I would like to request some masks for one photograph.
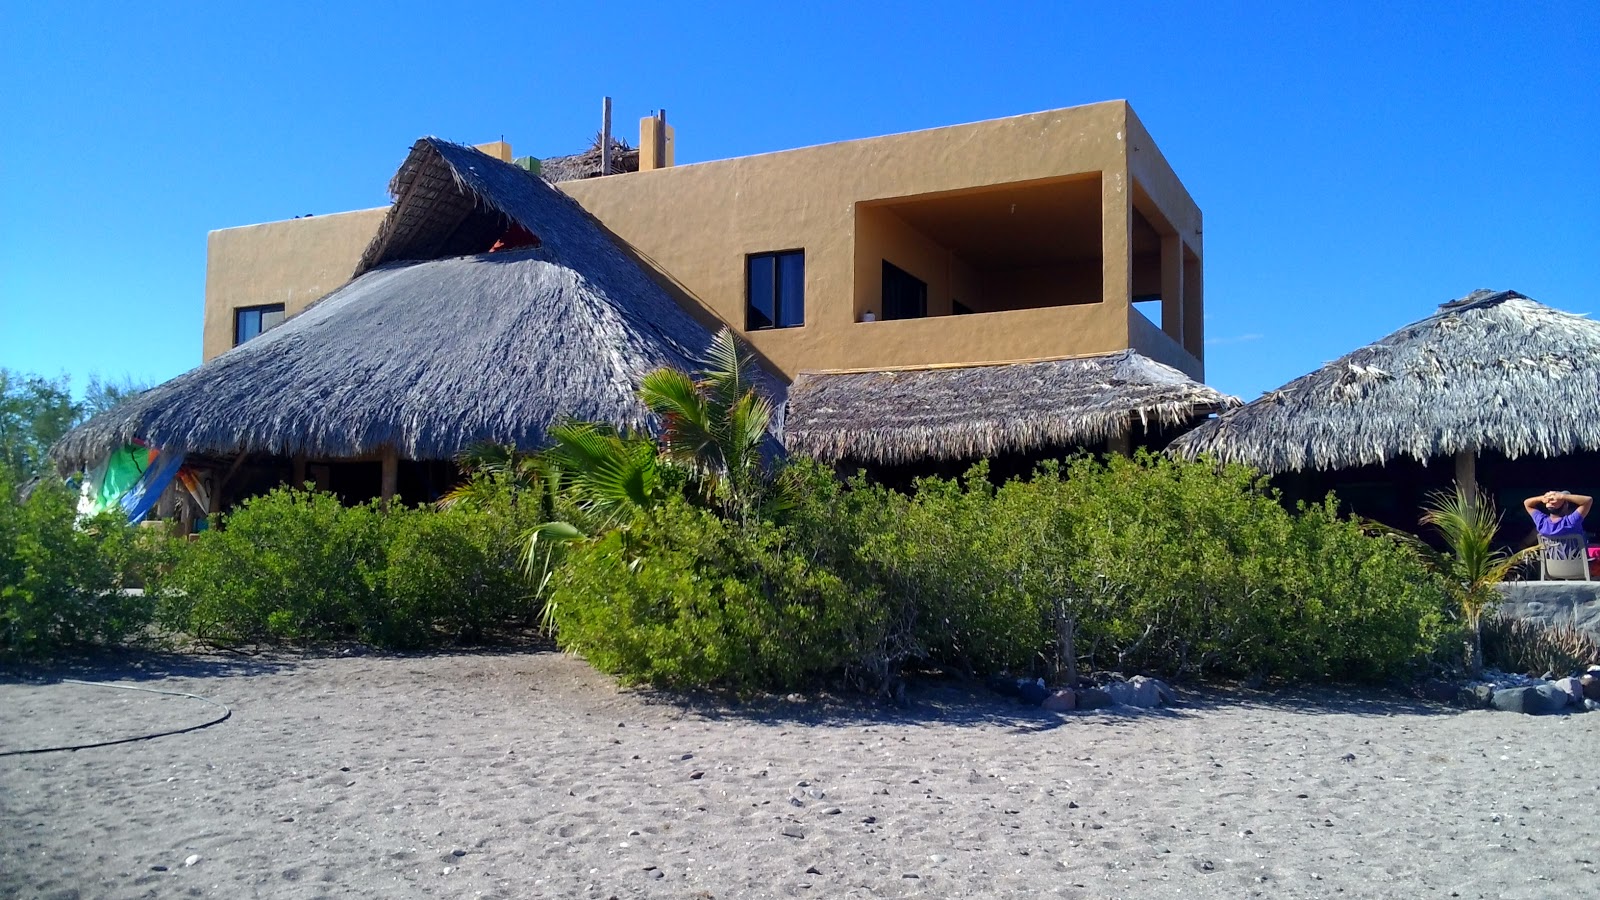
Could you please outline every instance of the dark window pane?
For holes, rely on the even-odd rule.
[[[749,257],[747,265],[747,330],[753,330],[773,327],[776,320],[774,305],[775,296],[774,259],[769,255]]]
[[[804,288],[804,253],[787,253],[778,256],[778,298],[777,323],[778,327],[788,327],[803,326],[805,317]]]
[[[260,333],[260,311],[252,309],[242,309],[236,311],[235,346],[240,344],[254,337]]]
[[[917,318],[925,317],[927,313],[926,307],[927,289],[926,284],[903,270],[885,261],[883,265],[883,307],[885,320]]]
[[[273,308],[263,308],[260,313],[261,317],[260,331],[265,331],[277,326],[284,321],[285,315],[283,308],[281,306]]]

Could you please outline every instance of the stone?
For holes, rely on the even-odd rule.
[[[1459,705],[1471,709],[1490,709],[1495,691],[1494,686],[1487,684],[1476,684],[1462,688],[1457,701]]]
[[[1430,679],[1422,684],[1419,688],[1420,695],[1425,699],[1435,702],[1449,704],[1455,702],[1461,689],[1455,683],[1441,679]]]
[[[1128,706],[1138,708],[1154,708],[1172,702],[1176,697],[1167,685],[1157,679],[1136,676],[1126,681],[1113,681],[1105,685],[1105,690],[1112,698],[1116,705]]]
[[[689,778],[692,780],[698,780],[703,778],[706,772],[698,770],[690,773]]]
[[[805,831],[800,827],[796,825],[793,825],[782,828],[781,835],[792,838],[801,839],[805,838]]]
[[[452,850],[451,855],[458,858],[463,857],[468,854],[466,850],[460,849]]]
[[[1588,711],[1600,711],[1600,700],[1588,699],[1584,699],[1584,709]]]
[[[1559,713],[1566,708],[1568,701],[1567,695],[1551,684],[1546,683],[1531,686],[1510,688],[1494,692],[1492,707],[1497,710],[1537,715]]]
[[[184,867],[191,867],[198,863],[201,859],[201,855],[195,854],[186,858],[184,862]]]
[[[1580,680],[1584,698],[1592,700],[1600,700],[1600,675],[1591,670],[1584,675]]]
[[[1583,685],[1579,679],[1574,677],[1568,677],[1557,680],[1552,684],[1568,696],[1569,705],[1581,705],[1584,695]]]
[[[1056,691],[1046,698],[1041,705],[1044,709],[1059,712],[1071,711],[1077,709],[1076,696],[1072,689],[1062,689]]]
[[[1109,708],[1115,703],[1111,694],[1104,690],[1096,688],[1079,689],[1076,693],[1076,704],[1078,709],[1085,710],[1093,710]]]
[[[817,875],[821,875],[823,874],[817,866],[813,865],[805,869],[805,874]]]
[[[1041,705],[1052,693],[1044,686],[1041,680],[1026,682],[1019,684],[1019,694],[1023,702],[1032,705]]]

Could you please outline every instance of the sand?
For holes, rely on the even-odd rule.
[[[1021,707],[979,689],[936,683],[914,686],[906,709],[793,697],[739,706],[620,690],[579,660],[547,651],[397,657],[138,657],[0,678],[0,751],[126,736],[204,722],[219,711],[193,700],[45,681],[65,675],[195,693],[231,707],[229,721],[187,734],[76,752],[0,757],[0,896],[37,897],[1084,897],[1584,897],[1600,887],[1600,802],[1595,793],[1600,714],[1544,718],[1446,709],[1403,699],[1330,690],[1290,694],[1194,693],[1174,710],[1055,714]]]

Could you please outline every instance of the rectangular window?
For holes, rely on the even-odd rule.
[[[268,305],[235,309],[235,329],[234,346],[238,346],[248,340],[282,323],[285,317],[285,309],[283,304]]]
[[[747,257],[747,330],[796,327],[804,325],[804,252],[798,250],[773,253],[754,254]]]
[[[927,316],[927,284],[885,260],[883,266],[883,311],[885,320],[920,318]]]

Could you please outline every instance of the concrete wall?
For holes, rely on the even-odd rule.
[[[1502,615],[1514,618],[1528,619],[1556,626],[1574,626],[1600,641],[1600,582],[1513,582],[1496,585],[1503,598],[1500,610]]]
[[[238,308],[283,303],[287,315],[295,315],[313,302],[346,284],[388,209],[382,208],[312,217],[213,231],[208,236],[202,355],[206,361],[233,347],[234,310]]]
[[[755,349],[784,372],[1034,360],[1113,351],[1144,342],[1197,378],[1203,375],[1203,343],[1199,333],[1200,213],[1126,103],[1116,101],[997,120],[559,184],[660,275],[704,319],[745,326],[745,259],[748,254],[803,248],[807,257],[805,326],[745,334]],[[209,238],[203,353],[207,360],[232,346],[234,308],[282,302],[290,316],[345,283],[386,212],[382,208],[215,231]],[[961,194],[1030,182],[1046,184],[1098,176],[1100,239],[1098,259],[981,269],[877,204],[912,197]],[[1168,329],[1169,343],[1136,336],[1130,323],[1132,213],[1135,197],[1155,226],[1182,238],[1163,249],[1190,254],[1193,264],[1162,267],[1183,273],[1185,303]],[[886,259],[928,283],[930,319],[861,322],[863,311],[881,312],[882,263]],[[953,299],[984,315],[949,317]],[[1155,277],[1144,263],[1139,280],[1146,289]],[[510,147],[485,147],[505,159]]]
[[[785,372],[1028,360],[1111,351],[1129,347],[1131,174],[1127,135],[1139,134],[1141,186],[1180,227],[1199,222],[1199,212],[1122,100],[985,122],[560,184],[620,238],[721,320],[743,329],[746,255],[795,248],[806,252],[806,326],[759,331],[745,335],[754,348]],[[983,275],[873,202],[1092,174],[1100,175],[1102,242],[1098,280],[1080,271],[1064,272],[1060,286],[1033,285],[1034,304],[1066,295],[1089,302],[981,315],[887,322],[860,322],[862,311],[878,309],[884,258],[929,283],[929,313],[936,317],[964,294],[987,295]]]

